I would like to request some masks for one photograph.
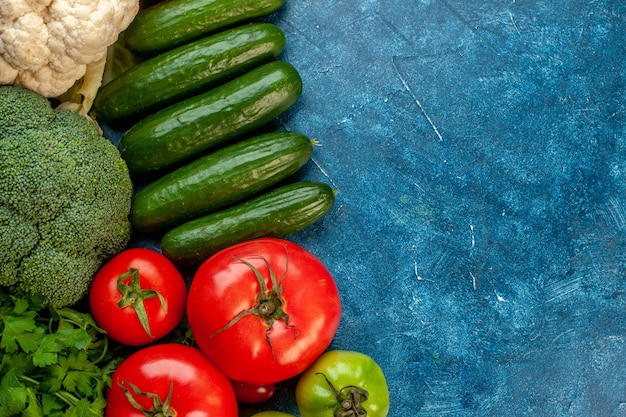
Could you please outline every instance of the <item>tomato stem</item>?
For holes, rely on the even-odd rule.
[[[285,301],[282,292],[282,282],[287,273],[288,267],[288,253],[286,259],[286,264],[284,273],[278,278],[269,262],[265,257],[258,255],[247,256],[250,258],[263,260],[268,269],[271,286],[269,289],[262,274],[252,263],[244,259],[237,257],[232,257],[246,265],[253,271],[261,289],[256,296],[255,304],[252,308],[242,311],[235,317],[223,328],[214,333],[212,337],[228,329],[233,326],[242,318],[248,315],[254,315],[264,321],[267,326],[265,333],[265,337],[271,351],[273,361],[274,359],[274,351],[269,334],[273,327],[275,321],[280,320],[284,320],[286,326],[294,328],[295,334],[294,338],[297,338],[298,332],[296,328],[289,323],[289,316],[283,308]]]
[[[120,275],[117,280],[117,287],[122,296],[118,303],[118,308],[124,308],[129,307],[133,308],[144,330],[151,338],[153,337],[150,330],[149,322],[147,313],[145,309],[144,301],[154,297],[158,297],[160,301],[163,311],[167,311],[164,298],[158,291],[145,289],[141,288],[139,271],[135,268],[128,268],[128,272]],[[124,282],[130,277],[129,283]]]
[[[146,417],[176,417],[177,413],[171,406],[171,401],[173,393],[173,381],[170,380],[170,386],[165,401],[161,401],[161,398],[156,394],[141,391],[137,386],[129,382],[118,382],[118,386],[123,390],[127,399],[132,406],[139,411]],[[135,394],[152,400],[152,408],[149,410],[143,407],[134,397],[131,389]],[[124,386],[123,384],[129,385],[130,389]]]
[[[325,374],[319,372],[315,374],[323,376],[331,391],[336,398],[338,404],[334,412],[334,417],[363,417],[367,416],[367,410],[361,406],[368,398],[369,394],[366,390],[356,386],[350,385],[337,390],[335,387]]]

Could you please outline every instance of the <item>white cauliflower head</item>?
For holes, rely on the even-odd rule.
[[[100,63],[105,59],[107,48],[117,40],[120,32],[128,26],[139,10],[139,0],[2,0],[0,11],[0,84],[12,84],[27,88],[47,97],[57,97],[71,88],[75,82],[84,76],[89,65]]]

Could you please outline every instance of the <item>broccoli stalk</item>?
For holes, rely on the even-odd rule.
[[[87,118],[66,110],[54,110],[47,99],[31,91],[16,87],[0,86],[0,285],[7,287],[16,294],[43,295],[47,303],[57,308],[74,304],[86,294],[94,274],[104,261],[125,249],[130,239],[131,227],[128,217],[132,195],[132,184],[126,165],[113,144],[104,138]]]

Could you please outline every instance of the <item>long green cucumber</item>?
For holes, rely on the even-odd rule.
[[[168,231],[161,240],[161,252],[174,262],[181,265],[197,265],[214,253],[233,244],[260,237],[285,237],[308,226],[322,218],[331,208],[334,202],[334,191],[325,183],[309,181],[299,181],[278,188],[234,206],[185,223]]]
[[[286,178],[298,171],[310,159],[312,152],[312,141],[303,134],[296,132],[272,132],[253,137],[220,149],[185,165],[167,174],[139,190],[133,198],[130,220],[136,229],[146,232],[157,232],[220,209],[249,197]]]
[[[289,63],[278,60],[257,67],[236,78],[210,90],[167,107],[144,118],[134,125],[123,135],[118,148],[132,174],[143,174],[165,169],[189,160],[222,143],[259,128],[274,119],[296,102],[302,92],[302,81],[296,69]]]
[[[137,64],[104,86],[99,92],[94,103],[94,109],[98,118],[110,124],[116,124],[143,117],[150,113],[198,93],[202,92],[255,67],[274,59],[281,53],[285,45],[285,35],[281,29],[271,23],[252,23],[221,32],[184,45]]]
[[[163,0],[140,11],[124,33],[125,41],[128,48],[144,56],[152,56],[231,26],[268,14],[277,10],[286,0]]]

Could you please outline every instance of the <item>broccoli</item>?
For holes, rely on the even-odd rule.
[[[19,87],[1,86],[0,91],[0,283],[16,295],[44,296],[46,304],[59,307],[75,304],[87,293],[93,276],[104,261],[125,249],[130,240],[131,226],[128,219],[133,190],[128,170],[116,147],[101,135],[94,123],[90,119],[67,110],[55,110],[47,99],[34,92]]]

